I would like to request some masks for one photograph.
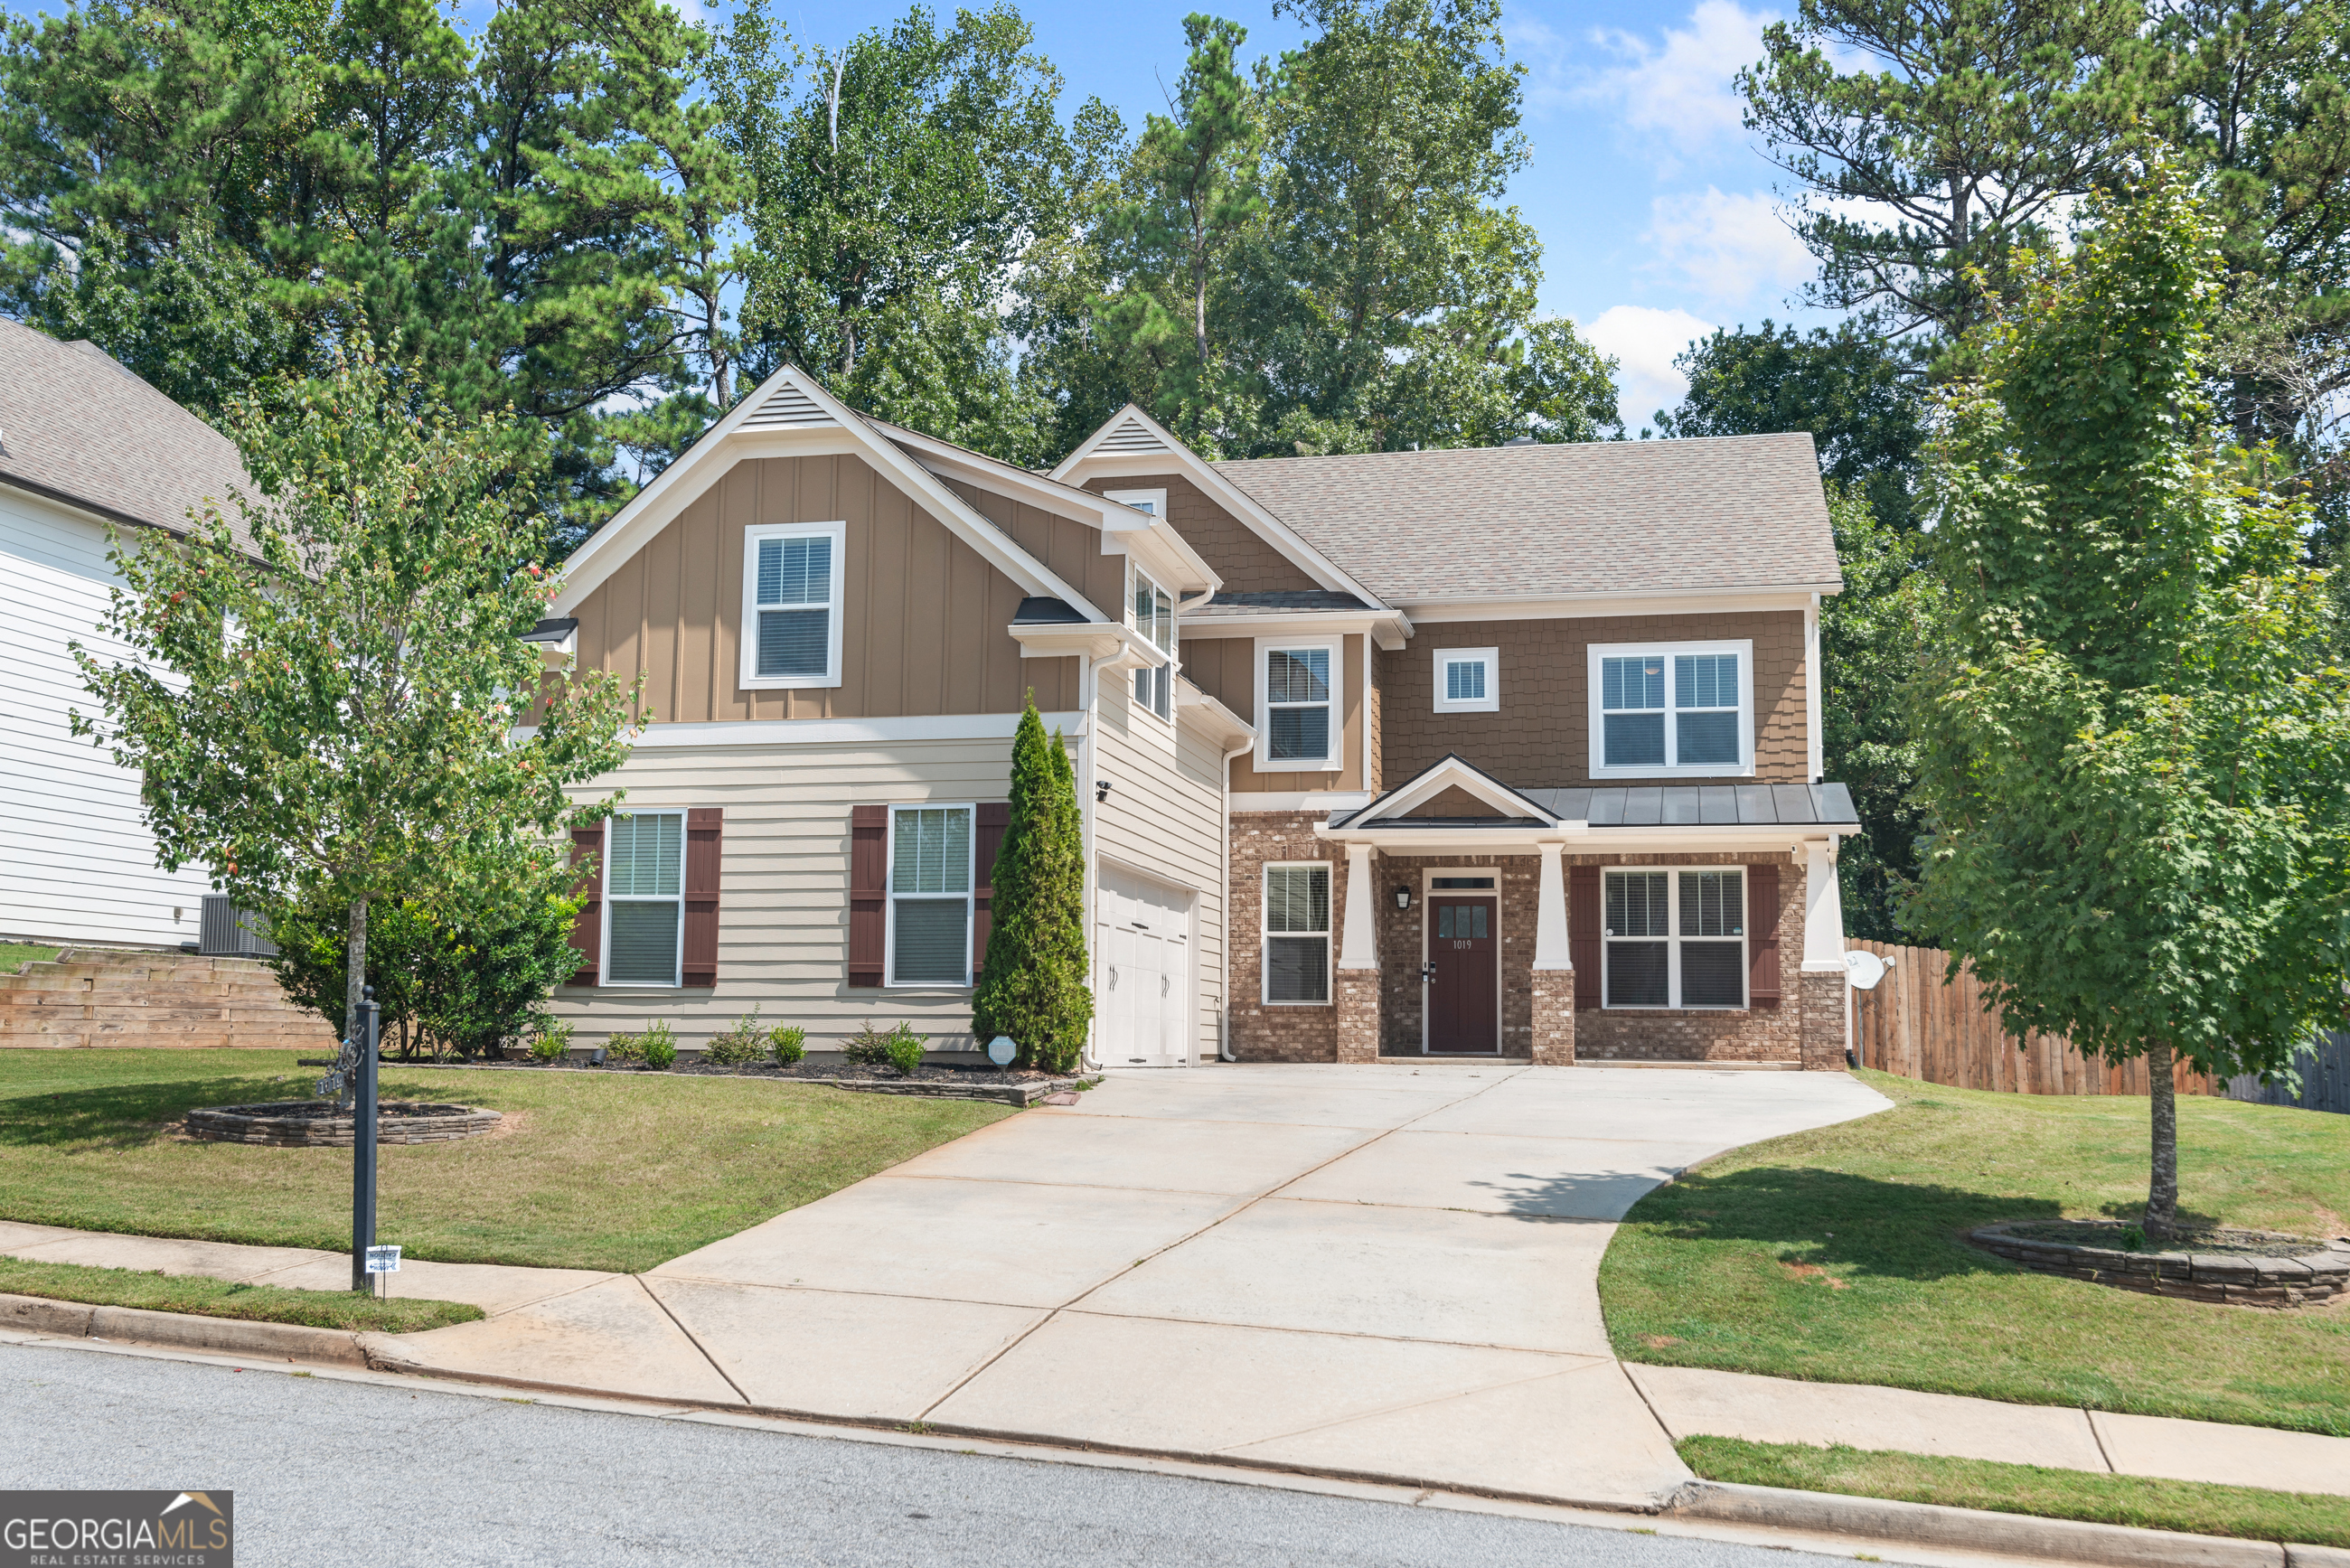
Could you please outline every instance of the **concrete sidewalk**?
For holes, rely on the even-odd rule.
[[[377,1341],[420,1372],[1315,1470],[1610,1507],[1651,1505],[1690,1477],[1670,1445],[1689,1433],[1874,1447],[2329,1491],[2350,1491],[2350,1440],[1617,1363],[1600,1320],[1595,1276],[1616,1220],[1645,1190],[1719,1149],[1872,1113],[1886,1102],[1844,1075],[1442,1065],[1253,1067],[1116,1075],[1072,1108],[1027,1111],[639,1276],[412,1262],[395,1280],[400,1293],[477,1302],[488,1321]],[[0,1226],[0,1251],[337,1289],[348,1266],[338,1255]]]

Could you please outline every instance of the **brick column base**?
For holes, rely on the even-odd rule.
[[[1379,971],[1376,970],[1336,970],[1336,1060],[1342,1063],[1376,1061],[1379,1052],[1380,1019]]]
[[[1844,971],[1805,971],[1800,974],[1802,1023],[1801,1058],[1804,1070],[1841,1071],[1846,1067],[1845,996],[1848,982]]]
[[[1572,971],[1536,970],[1532,972],[1532,1060],[1534,1064],[1574,1065],[1575,1059],[1575,975]]]

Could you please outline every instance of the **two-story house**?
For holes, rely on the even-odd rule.
[[[755,1003],[827,1044],[868,1023],[912,1022],[939,1049],[967,1046],[969,986],[983,955],[1013,726],[1027,691],[1071,746],[1085,817],[1098,1021],[1094,1055],[1106,1064],[1451,1057],[1842,1063],[1846,1002],[1835,845],[1858,826],[1844,788],[1820,780],[1818,600],[1842,587],[1810,437],[1507,447],[1211,463],[1130,407],[1044,475],[857,415],[789,369],[745,400],[579,552],[541,639],[587,666],[648,677],[646,734],[618,775],[625,813],[581,841],[605,868],[576,937],[582,968],[559,1003],[589,1032],[671,1018],[690,1048]]]

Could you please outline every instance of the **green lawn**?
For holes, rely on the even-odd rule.
[[[1717,1158],[1636,1204],[1603,1261],[1599,1291],[1616,1350],[1631,1360],[2276,1427],[2350,1436],[2350,1308],[2280,1313],[2182,1302],[2025,1272],[1963,1243],[1962,1231],[1999,1219],[2131,1216],[2143,1210],[2148,1136],[2143,1098],[2036,1096],[1962,1091],[1866,1072],[1858,1075],[1896,1102],[1895,1109],[1859,1121],[1750,1146]],[[2350,1233],[2350,1116],[2196,1097],[2179,1100],[2182,1210],[2201,1220],[2322,1236]]]
[[[2086,1472],[2023,1465],[1849,1449],[1758,1443],[1725,1438],[1693,1437],[1677,1445],[1686,1464],[1708,1480],[2262,1541],[2350,1548],[2350,1498]]]
[[[61,950],[57,948],[15,942],[0,941],[0,974],[14,974],[27,961],[47,961],[55,960]]]
[[[482,1319],[485,1314],[471,1304],[412,1298],[379,1299],[352,1293],[296,1289],[234,1282],[199,1275],[170,1275],[155,1272],[36,1262],[0,1254],[0,1293],[36,1296],[72,1303],[138,1308],[239,1320],[274,1322],[351,1331],[414,1332]]]
[[[384,1096],[467,1102],[510,1113],[505,1129],[458,1144],[383,1147],[379,1236],[419,1259],[639,1271],[809,1201],[1014,1112],[998,1105],[844,1093],[826,1086],[717,1077],[403,1070],[388,1064],[381,1074]],[[292,1051],[0,1049],[0,1219],[116,1231],[338,1250],[348,1246],[350,1151],[188,1142],[165,1128],[192,1106],[305,1097],[320,1069],[296,1067]]]

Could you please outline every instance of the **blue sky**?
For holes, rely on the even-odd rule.
[[[1777,176],[1741,126],[1732,75],[1760,56],[1759,31],[1781,13],[1737,0],[1671,0],[1663,7],[1613,0],[1505,0],[1504,28],[1512,55],[1528,67],[1525,129],[1533,157],[1509,194],[1544,240],[1544,311],[1570,317],[1605,350],[1618,357],[1622,411],[1636,431],[1659,407],[1677,403],[1684,386],[1670,362],[1693,336],[1763,317],[1814,320],[1787,307],[1814,266],[1782,219]],[[1137,129],[1182,70],[1182,16],[1208,8],[1248,27],[1247,57],[1294,46],[1301,36],[1294,19],[1274,17],[1270,0],[1134,0],[1106,11],[1099,0],[1024,0],[1040,50],[1064,72],[1069,109],[1089,94],[1103,97]],[[775,0],[776,13],[804,47],[829,48],[903,14],[910,0]],[[679,0],[689,13],[719,21],[727,0]],[[0,0],[0,7],[21,12],[62,9],[36,0]],[[486,15],[486,0],[462,0],[468,14]]]

